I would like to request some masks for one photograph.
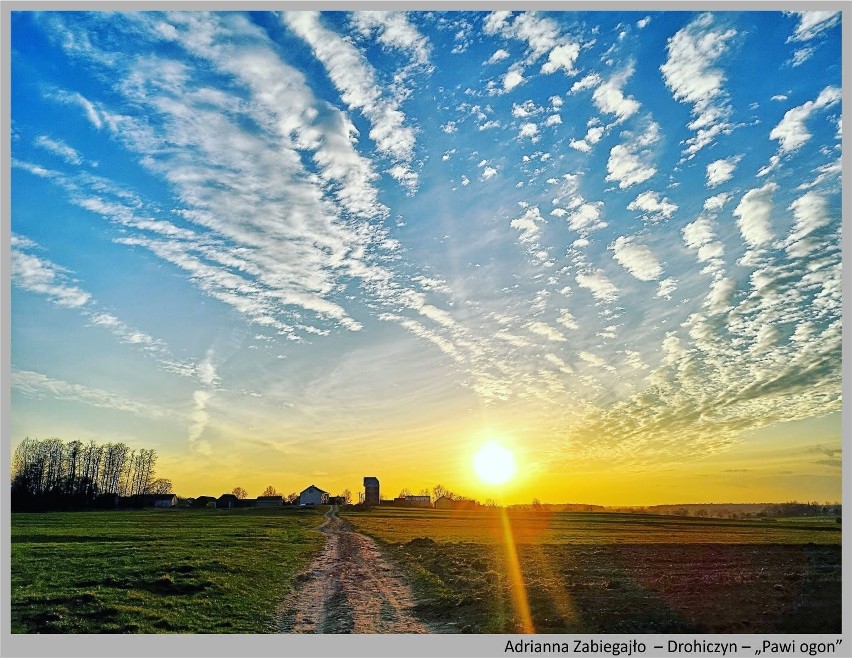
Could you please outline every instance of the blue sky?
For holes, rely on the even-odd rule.
[[[550,500],[670,502],[702,476],[710,499],[839,498],[841,279],[840,261],[840,16],[815,12],[656,12],[12,13],[12,444],[27,436],[119,440],[160,451],[160,470],[188,494],[273,482],[281,489],[356,487],[362,475],[380,471],[392,487],[448,486],[485,495],[469,481],[469,456],[483,440],[498,439],[516,452],[523,473],[505,496],[525,500],[541,486]],[[647,473],[672,472],[671,487],[648,493]]]

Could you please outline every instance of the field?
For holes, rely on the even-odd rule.
[[[841,632],[841,527],[832,519],[729,520],[598,513],[542,513],[518,512],[507,515],[527,595],[532,625],[536,632],[632,633]],[[452,632],[503,633],[523,629],[522,618],[512,597],[502,516],[496,511],[475,512],[390,509],[345,513],[348,523],[377,540],[409,576],[420,601],[417,612],[424,621]]]
[[[11,523],[12,633],[268,633],[275,607],[290,590],[295,577],[321,549],[324,537],[315,529],[321,520],[318,510],[156,510],[13,514]]]
[[[329,578],[337,578],[348,560],[358,570],[347,596],[323,602],[329,588],[320,583],[312,610],[324,609],[322,625],[315,618],[303,624],[320,632],[344,618],[346,628],[385,633],[385,620],[362,618],[362,614],[378,607],[362,597],[391,593],[390,602],[402,600],[380,578],[392,576],[413,585],[412,621],[434,632],[508,633],[530,628],[541,633],[841,632],[841,531],[834,519],[723,520],[628,514],[511,511],[505,516],[497,510],[471,512],[382,508],[348,508],[341,513],[346,526],[372,538],[389,562],[379,568],[366,538],[339,532],[339,548],[326,560]],[[322,561],[324,534],[318,530],[324,509],[166,510],[12,514],[12,633],[261,633],[282,630],[281,606],[289,596],[310,594],[311,579],[299,576]],[[524,582],[529,612],[514,598],[513,573]],[[507,527],[516,551],[506,551]],[[409,614],[400,607],[393,618]]]

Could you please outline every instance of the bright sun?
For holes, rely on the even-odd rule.
[[[479,478],[484,482],[490,484],[502,484],[508,481],[515,475],[516,467],[514,456],[512,452],[495,442],[489,442],[482,446],[473,459],[474,470]]]

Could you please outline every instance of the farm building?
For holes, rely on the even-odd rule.
[[[236,504],[235,502],[235,507],[239,508],[243,508],[256,507],[257,505],[257,499],[251,499],[247,498],[245,499],[237,499]]]
[[[365,505],[380,505],[379,481],[377,477],[368,476],[364,478],[363,483],[365,488],[364,501],[363,501]]]
[[[445,496],[443,496],[435,501],[434,506],[437,509],[468,510],[477,509],[481,507],[477,501],[468,499],[451,499]]]
[[[177,504],[177,497],[173,494],[138,494],[126,497],[119,497],[117,506],[131,508],[156,507],[175,507]]]
[[[195,498],[192,504],[192,507],[201,507],[199,508],[216,507],[216,498],[209,496],[200,496]]]
[[[153,503],[154,507],[161,507],[165,508],[170,507],[175,507],[177,504],[177,496],[174,494],[155,494],[154,497],[154,501]]]
[[[236,507],[238,498],[233,494],[223,494],[216,500],[216,507],[220,509],[231,509]]]
[[[431,501],[431,497],[427,495],[411,495],[404,497],[410,506],[417,507],[432,507]]]
[[[329,493],[324,491],[313,485],[311,485],[300,493],[299,502],[302,505],[313,505],[328,504]]]
[[[256,505],[258,507],[276,507],[283,506],[283,497],[279,495],[273,496],[260,496],[257,498]]]

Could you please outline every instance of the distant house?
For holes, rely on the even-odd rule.
[[[174,507],[177,503],[177,497],[173,494],[137,494],[126,497],[120,497],[118,500],[118,507],[135,508],[137,509],[147,507]]]
[[[177,496],[174,494],[156,494],[154,497],[154,507],[166,508],[173,507],[177,506]]]
[[[406,500],[410,506],[417,507],[424,507],[428,508],[432,507],[431,501],[431,497],[428,495],[410,495],[405,497],[405,501]]]
[[[238,499],[236,495],[232,494],[223,494],[216,500],[216,507],[219,509],[231,509],[237,507],[237,503]]]
[[[479,509],[481,506],[477,501],[468,499],[451,499],[443,496],[435,501],[434,506],[437,509],[469,510]]]
[[[278,507],[283,505],[283,497],[279,495],[273,496],[259,496],[256,501],[256,507]]]
[[[246,498],[244,499],[237,499],[235,507],[239,508],[243,508],[256,507],[257,505],[257,499],[252,499]]]
[[[343,496],[332,496],[328,498],[328,505],[344,505],[346,501]]]
[[[193,503],[193,507],[201,508],[214,507],[216,506],[216,498],[209,496],[200,496],[195,498]]]
[[[453,500],[445,496],[442,496],[434,501],[434,507],[437,509],[453,509]]]
[[[372,476],[364,477],[363,483],[365,488],[363,503],[366,505],[380,505],[379,481],[378,478]]]
[[[314,485],[311,485],[300,493],[299,502],[302,505],[317,505],[328,504],[329,494]]]

